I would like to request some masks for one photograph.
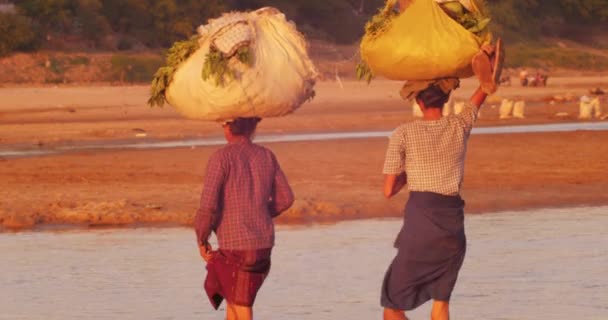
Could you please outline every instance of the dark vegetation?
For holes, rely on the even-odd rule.
[[[176,41],[188,39],[199,25],[229,10],[246,10],[269,6],[277,7],[290,19],[296,22],[299,29],[310,38],[340,45],[356,43],[363,33],[365,22],[384,4],[384,0],[11,0],[0,0],[0,57],[16,52],[28,52],[40,50],[71,52],[116,52],[111,60],[112,78],[127,81],[147,81],[156,68],[162,64],[161,54]],[[509,57],[507,66],[558,67],[585,69],[608,69],[608,0],[487,0],[493,21],[492,26],[494,33],[504,38],[508,44]],[[65,66],[89,63],[85,56],[76,61],[57,63],[51,62],[49,68],[59,73]],[[136,56],[140,52],[155,53],[159,58]],[[578,50],[578,46],[598,51]],[[564,40],[568,45],[557,46]]]

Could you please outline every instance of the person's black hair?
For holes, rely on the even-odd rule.
[[[433,85],[428,88],[419,92],[416,97],[416,101],[422,101],[425,107],[430,108],[443,108],[444,104],[449,100],[450,93],[445,93],[437,86]]]
[[[250,137],[254,134],[258,124],[261,120],[261,118],[253,117],[255,118],[238,118],[228,123],[230,131],[234,136],[243,136]]]

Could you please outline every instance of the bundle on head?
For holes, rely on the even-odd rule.
[[[398,13],[393,10],[396,0],[387,0],[385,6],[366,26],[365,34],[360,44],[361,62],[357,67],[357,77],[370,81],[372,77],[378,75],[393,80],[425,80],[454,77],[459,78],[466,78],[474,75],[471,64],[471,60],[484,44],[491,40],[491,34],[487,28],[490,22],[484,0],[410,0],[402,1],[402,10]]]
[[[234,120],[227,123],[229,127],[231,133],[236,136],[243,136],[250,137],[256,131],[257,125],[261,120],[261,118],[254,117],[252,118],[238,118]]]
[[[167,65],[158,70],[153,80],[149,102],[150,106],[162,106],[166,101],[187,118],[200,120],[219,121],[241,117],[277,117],[289,114],[314,97],[314,87],[318,74],[308,55],[306,39],[286,17],[279,10],[267,7],[252,12],[229,12],[216,19],[212,19],[205,25],[198,28],[198,34],[189,40],[178,42],[169,50],[167,57]]]
[[[425,107],[430,108],[442,108],[449,99],[450,92],[445,93],[442,89],[435,85],[431,85],[430,87],[426,89],[419,92],[416,97],[416,101],[421,101]]]

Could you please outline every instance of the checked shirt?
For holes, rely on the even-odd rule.
[[[432,192],[445,195],[459,195],[463,179],[465,158],[467,147],[467,142],[474,124],[478,116],[478,108],[468,103],[459,115],[452,115],[433,121],[416,120],[402,125],[396,128],[390,137],[385,159],[383,173],[389,175],[397,175],[406,172],[408,191]]]
[[[208,162],[200,204],[195,219],[195,228],[199,245],[206,244],[212,231],[216,233],[220,248],[226,250],[254,250],[270,248],[274,246],[274,225],[272,219],[290,207],[294,200],[293,194],[286,177],[280,167],[274,155],[270,150],[252,143],[247,138],[229,144],[212,154]]]

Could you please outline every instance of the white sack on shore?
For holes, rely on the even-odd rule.
[[[504,99],[503,98],[501,105],[499,109],[499,118],[502,119],[510,119],[513,111],[514,102],[512,100]]]
[[[521,100],[518,101],[513,104],[513,116],[514,118],[523,119],[525,118],[525,101]]]

